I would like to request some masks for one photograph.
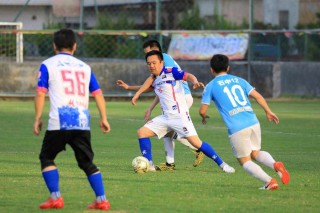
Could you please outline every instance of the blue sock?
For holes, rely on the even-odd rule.
[[[49,189],[51,197],[53,198],[57,198],[60,197],[59,184],[59,176],[58,169],[53,169],[55,170],[46,171],[42,172],[42,175],[46,184],[48,189]]]
[[[139,142],[140,148],[142,155],[148,159],[150,161],[152,161],[151,141],[150,138],[139,138]]]
[[[223,162],[223,161],[211,146],[207,143],[203,141],[201,147],[198,149],[201,151],[207,156],[215,161],[219,167]]]
[[[92,188],[95,193],[96,197],[98,202],[100,202],[107,199],[105,195],[103,182],[101,172],[93,174],[89,176],[88,177],[88,181],[89,181]]]

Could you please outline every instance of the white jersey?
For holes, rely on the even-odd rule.
[[[48,93],[50,100],[50,106],[48,130],[90,130],[90,116],[88,108],[89,100],[89,91],[94,95],[102,92],[101,91],[97,81],[89,66],[85,63],[69,54],[64,53],[60,53],[42,62],[39,72],[38,84],[37,91],[49,92]]]
[[[187,73],[186,73],[175,67],[171,68],[164,67],[161,72],[159,76],[156,77],[152,85],[156,94],[159,98],[161,107],[164,115],[167,116],[179,114],[184,113],[184,114],[189,111],[187,105],[183,86],[180,80],[185,80]]]

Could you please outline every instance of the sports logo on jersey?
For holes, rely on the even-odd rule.
[[[162,93],[163,92],[162,88],[158,88],[160,89],[157,89],[159,93]]]
[[[183,131],[186,133],[188,133],[188,131],[186,127],[183,127]]]
[[[163,75],[162,78],[163,79],[167,78],[167,76],[165,75]]]
[[[177,105],[173,105],[172,108],[174,110],[178,109],[177,108]]]

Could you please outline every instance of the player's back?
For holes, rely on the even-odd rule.
[[[60,53],[44,61],[41,66],[41,74],[48,75],[48,92],[50,99],[50,109],[48,130],[65,129],[89,129],[89,120],[90,118],[88,109],[89,97],[89,87],[91,75],[91,68],[85,63],[69,54]],[[40,77],[40,81],[47,81],[43,78]]]
[[[226,74],[217,76],[205,87],[211,91],[211,98],[215,103],[228,129],[229,134],[233,134],[233,133],[250,126],[258,123],[256,116],[253,111],[251,104],[248,98],[250,92],[254,89],[248,82],[243,79],[233,75]]]

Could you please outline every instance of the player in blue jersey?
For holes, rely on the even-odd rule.
[[[278,188],[278,184],[275,178],[270,177],[259,165],[252,161],[252,159],[269,167],[278,173],[282,180],[283,184],[289,184],[290,176],[282,162],[276,162],[268,152],[261,150],[261,131],[259,122],[251,106],[248,96],[255,99],[265,112],[268,120],[278,124],[279,122],[277,115],[272,112],[264,98],[245,80],[234,75],[228,74],[229,68],[229,60],[227,56],[218,54],[213,56],[210,62],[211,67],[210,69],[214,77],[206,86],[202,96],[202,103],[199,110],[203,124],[207,124],[207,110],[210,104],[211,100],[215,103],[226,126],[227,126],[230,143],[234,155],[245,170],[252,176],[262,181],[264,185],[261,189],[273,190]]]
[[[155,167],[160,171],[170,171],[175,169],[174,152],[175,143],[174,145],[174,139],[176,139],[184,145],[190,148],[196,154],[196,158],[193,165],[195,167],[201,164],[204,157],[204,154],[196,148],[190,144],[187,140],[183,138],[179,138],[176,133],[171,133],[164,137],[163,138],[164,145],[166,157],[166,163],[161,163]],[[143,43],[143,49],[146,54],[152,50],[157,50],[162,52],[161,46],[157,40],[149,40]],[[193,103],[193,98],[189,87],[187,81],[182,81],[182,83],[184,90],[186,101],[190,109]],[[164,64],[167,67],[176,67],[180,68],[179,64],[169,55],[163,52]],[[146,111],[144,116],[146,123],[150,119],[152,111],[159,102],[158,96],[156,97],[153,102],[150,106]],[[130,86],[118,79],[117,84],[127,90],[137,91],[141,86]]]
[[[149,171],[155,171],[152,160],[152,153],[150,137],[156,136],[161,138],[173,131],[177,133],[180,138],[185,138],[190,144],[198,149],[208,157],[214,160],[219,167],[224,171],[228,173],[235,173],[234,169],[224,162],[222,160],[208,143],[202,142],[198,136],[191,119],[189,112],[189,107],[185,98],[184,89],[182,84],[182,80],[189,81],[193,84],[193,88],[203,87],[203,84],[197,80],[195,76],[176,67],[170,68],[164,66],[163,55],[160,51],[152,50],[146,54],[146,61],[150,72],[153,79],[148,78],[138,91],[136,93],[132,99],[132,104],[135,105],[139,97],[144,91],[152,86],[156,94],[159,99],[162,111],[162,115],[156,117],[149,121],[137,131],[141,154],[150,161]]]
[[[41,209],[64,208],[64,201],[60,194],[59,183],[59,173],[54,161],[56,157],[60,152],[65,150],[67,144],[73,149],[79,167],[84,171],[93,190],[96,196],[95,201],[87,207],[91,209],[110,210],[110,204],[106,197],[101,173],[99,169],[93,162],[94,154],[91,145],[90,116],[88,107],[89,103],[89,93],[91,93],[95,99],[100,115],[100,127],[104,134],[110,131],[110,126],[107,120],[104,97],[94,74],[91,69],[87,64],[73,56],[76,49],[76,37],[73,31],[69,29],[62,29],[54,33],[54,48],[56,55],[42,62],[40,67],[35,100],[35,120],[33,128],[35,134],[39,136],[42,126],[41,118],[45,103],[45,98],[47,91],[50,99],[50,108],[48,126],[43,141],[41,151],[39,157],[42,171],[42,175],[50,193],[50,198],[39,206]]]

